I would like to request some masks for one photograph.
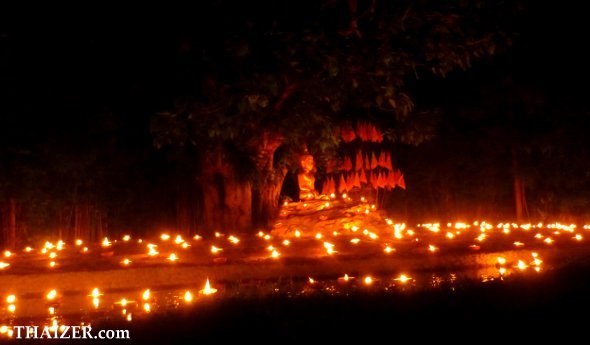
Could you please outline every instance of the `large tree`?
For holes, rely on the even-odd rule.
[[[173,107],[158,114],[152,124],[158,146],[174,145],[191,148],[198,167],[195,172],[199,224],[210,230],[217,226],[247,229],[254,225],[268,226],[277,212],[279,192],[287,169],[293,166],[294,154],[305,146],[321,160],[334,151],[339,139],[334,133],[341,123],[363,119],[373,122],[385,129],[386,139],[414,143],[421,142],[431,134],[423,125],[428,123],[428,111],[416,109],[409,91],[411,85],[427,74],[443,77],[454,68],[469,68],[473,59],[491,54],[510,42],[507,33],[511,8],[500,1],[474,1],[422,2],[406,1],[351,0],[347,1],[281,1],[255,4],[229,1],[206,2],[209,27],[206,32],[187,31],[182,41],[183,61],[180,94]]]

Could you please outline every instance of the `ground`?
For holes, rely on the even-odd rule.
[[[23,324],[91,324],[95,327],[130,328],[138,342],[142,339],[168,339],[171,331],[179,336],[211,341],[220,338],[243,337],[266,340],[303,340],[320,330],[325,338],[390,334],[392,339],[409,333],[410,326],[449,327],[447,334],[455,334],[457,326],[484,327],[486,332],[501,331],[525,323],[550,321],[560,314],[559,323],[571,315],[567,308],[590,306],[583,288],[589,287],[590,248],[585,238],[587,227],[561,224],[526,224],[471,222],[458,222],[438,224],[403,224],[374,209],[369,202],[338,199],[285,204],[274,228],[251,235],[221,232],[206,238],[177,235],[169,231],[153,238],[139,239],[131,237],[107,238],[99,244],[69,243],[49,243],[6,255],[2,260],[10,265],[0,271],[0,296],[7,301],[1,305],[1,319],[4,326]],[[202,293],[208,278],[218,293],[207,295]],[[10,311],[9,295],[15,295],[14,310]],[[57,297],[48,300],[47,294],[53,289]]]

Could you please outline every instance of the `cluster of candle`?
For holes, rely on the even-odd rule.
[[[447,255],[468,255],[473,251],[488,251],[494,261],[487,264],[497,271],[493,277],[505,277],[508,273],[530,270],[540,272],[544,264],[538,253],[544,254],[544,250],[568,250],[573,245],[584,242],[584,233],[590,230],[590,225],[529,223],[519,224],[511,222],[493,223],[485,221],[440,223],[436,222],[411,225],[381,216],[374,206],[361,197],[360,202],[348,208],[355,214],[350,221],[331,228],[311,225],[282,231],[260,231],[251,235],[244,234],[216,232],[205,239],[201,234],[188,236],[167,231],[150,240],[134,239],[129,233],[118,237],[104,237],[94,244],[87,244],[80,238],[68,244],[62,240],[48,241],[37,247],[27,246],[20,251],[5,250],[0,257],[0,271],[8,273],[29,262],[35,265],[41,262],[46,270],[57,270],[68,265],[66,260],[76,261],[80,258],[97,259],[91,253],[99,254],[102,261],[122,269],[156,262],[160,265],[176,265],[197,260],[211,260],[224,264],[227,257],[256,261],[262,264],[302,257],[323,260],[348,256],[378,257],[383,255],[384,267],[389,257],[397,257],[401,251],[405,256],[426,257],[430,260],[441,260]],[[339,201],[334,195],[327,201],[286,204],[291,209],[303,209],[307,211],[314,207],[323,212],[330,212],[344,203],[352,203],[352,199],[344,194]],[[141,308],[148,313],[153,309],[150,303],[151,290],[146,289],[137,301],[124,298],[116,302],[128,320],[132,318],[129,306],[141,304]],[[209,295],[217,292],[207,280],[204,288],[197,293],[190,290],[181,291],[181,299],[187,303],[193,302],[198,295]],[[12,293],[5,296],[4,310],[14,315],[17,310],[17,295]],[[97,310],[102,306],[103,293],[97,288],[90,292],[92,306]],[[357,280],[368,286],[388,279],[366,275]],[[390,278],[394,283],[405,284],[415,280],[405,274]],[[47,302],[60,299],[57,290],[50,290],[46,296]],[[355,279],[355,277],[345,274],[336,280],[343,284]],[[517,254],[503,255],[502,251],[516,251]],[[368,214],[375,215],[370,222],[365,222]],[[55,305],[49,305],[50,314],[55,313]],[[309,277],[309,284],[316,284],[317,280]],[[411,267],[403,267],[412,271]]]
[[[457,248],[456,243],[464,243],[469,250],[480,250],[485,242],[495,241],[513,248],[551,246],[560,238],[568,239],[574,242],[582,242],[584,237],[575,224],[552,223],[548,224],[539,223],[533,224],[500,223],[494,224],[484,221],[445,223],[424,223],[411,227],[404,223],[397,223],[385,217],[381,226],[364,227],[360,217],[359,221],[344,225],[339,229],[326,230],[302,229],[276,235],[262,231],[257,232],[256,237],[267,243],[263,247],[268,253],[262,256],[274,260],[286,257],[300,257],[318,256],[312,240],[317,240],[325,256],[347,255],[355,251],[354,247],[364,242],[379,245],[383,253],[387,255],[397,252],[400,247],[413,243],[412,248],[422,243],[425,251],[433,254],[446,251],[444,242],[453,243],[453,251]],[[179,255],[172,247],[177,247],[181,250],[186,250],[193,246],[195,242],[203,242],[202,235],[195,235],[187,241],[181,234],[172,235],[166,232],[159,236],[160,243],[146,242],[142,238],[134,241],[130,234],[125,234],[117,241],[104,237],[98,246],[85,246],[81,238],[75,241],[69,252],[75,251],[81,254],[86,254],[92,251],[112,250],[112,246],[137,244],[145,247],[145,258],[161,259],[173,263],[184,261],[182,257],[190,257],[195,255]],[[208,246],[210,255],[215,256],[241,255],[240,247],[242,240],[235,234],[227,234],[215,232]],[[48,268],[53,269],[59,266],[60,252],[65,250],[67,246],[63,239],[55,242],[46,241],[38,250],[28,245],[22,251],[29,256],[35,254],[45,256]],[[6,249],[0,262],[0,270],[7,270],[13,267],[11,260],[20,255]],[[117,258],[116,264],[124,267],[139,264],[145,260],[143,256],[134,257],[122,256]],[[355,208],[361,213],[375,208],[365,202]],[[322,208],[331,207],[334,201],[321,204]],[[293,241],[302,241],[304,245],[293,246]],[[585,225],[581,228],[585,231],[590,230],[590,225]],[[237,247],[226,253],[226,246]],[[497,236],[508,236],[498,240]],[[167,253],[161,253],[163,247]],[[248,245],[253,243],[250,239]]]
[[[144,289],[138,300],[129,299],[124,297],[112,303],[119,308],[122,314],[127,321],[132,321],[132,311],[140,305],[143,312],[150,313],[152,308],[151,305],[152,293],[150,289]],[[61,295],[56,289],[52,289],[45,294],[44,298],[47,302],[47,311],[50,317],[48,326],[52,329],[59,326],[58,322],[57,309],[60,304]],[[98,288],[93,288],[88,296],[94,310],[101,308],[101,300],[105,294]],[[15,294],[10,294],[5,297],[6,309],[10,314],[15,314],[17,298]],[[215,294],[218,290],[212,286],[207,277],[204,287],[198,291],[198,295],[207,296]],[[190,290],[186,290],[180,294],[179,299],[186,303],[190,303],[194,301],[193,292]],[[0,329],[0,335],[4,335],[8,337],[13,337],[13,329],[3,324]]]

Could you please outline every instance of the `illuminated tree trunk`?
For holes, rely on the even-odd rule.
[[[266,132],[248,142],[248,148],[255,153],[254,164],[258,181],[253,184],[244,177],[235,165],[224,157],[223,150],[219,147],[215,150],[204,155],[202,162],[202,172],[197,176],[198,196],[197,218],[199,231],[209,232],[218,231],[249,231],[256,227],[269,227],[278,214],[280,192],[287,170],[275,167],[274,160],[274,154],[283,141],[282,137],[276,133]]]
[[[282,185],[286,174],[286,170],[282,171],[279,171],[269,176],[270,180],[262,183],[254,190],[252,199],[253,209],[253,224],[258,227],[268,228],[272,226],[273,220],[277,217],[279,210],[279,199]]]
[[[252,202],[252,218],[254,226],[267,228],[271,226],[274,219],[277,217],[279,209],[279,198],[281,189],[286,175],[287,169],[275,167],[274,156],[275,152],[283,144],[283,137],[279,134],[266,131],[253,142],[251,144],[257,152],[255,159],[255,163],[260,182],[253,191]]]

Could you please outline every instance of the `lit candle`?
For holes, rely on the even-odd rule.
[[[204,295],[208,295],[215,294],[217,291],[217,289],[211,287],[211,285],[208,278],[207,277],[206,283],[204,289],[200,290],[199,292]]]

